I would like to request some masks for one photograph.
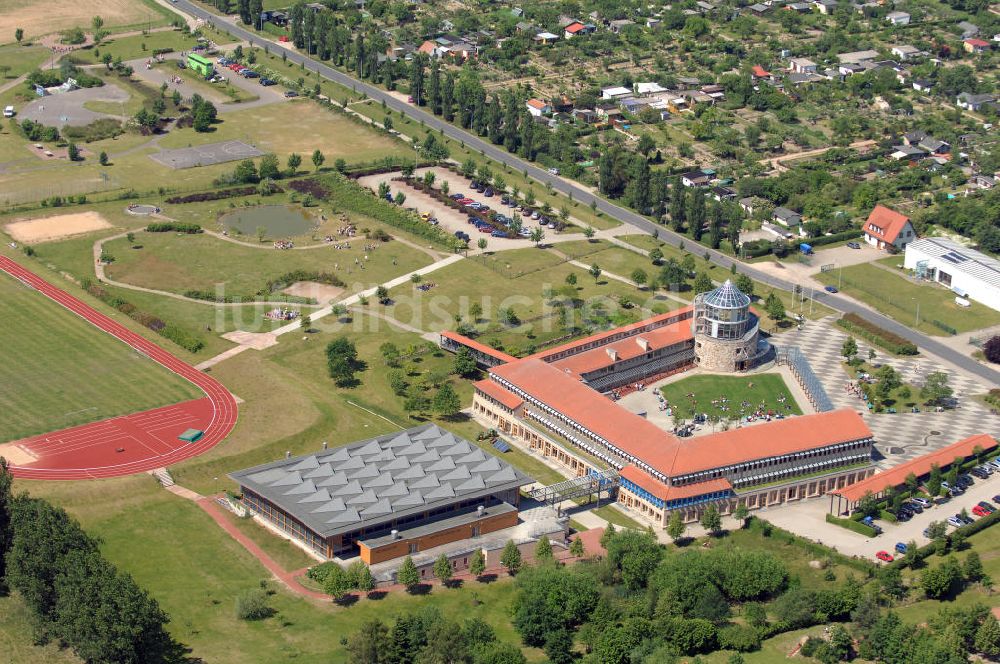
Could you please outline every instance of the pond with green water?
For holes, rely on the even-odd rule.
[[[317,219],[307,211],[297,207],[281,205],[270,205],[241,208],[226,213],[219,219],[227,229],[249,235],[256,235],[259,228],[264,228],[267,237],[278,238],[297,236],[308,233],[314,226]]]

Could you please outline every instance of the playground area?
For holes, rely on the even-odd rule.
[[[20,119],[26,119],[62,129],[67,126],[84,126],[102,118],[117,117],[111,114],[92,111],[83,106],[88,102],[106,102],[122,104],[124,116],[124,104],[130,100],[129,93],[116,85],[108,83],[103,86],[90,88],[83,88],[51,94],[36,98],[24,106],[19,112]]]
[[[166,149],[149,156],[155,161],[172,169],[183,169],[217,164],[246,159],[262,157],[265,153],[255,147],[241,141],[234,140],[176,149]]]
[[[35,244],[63,239],[96,231],[111,228],[111,224],[99,212],[89,211],[80,213],[67,214],[12,222],[4,226],[4,231],[16,241],[27,244]]]

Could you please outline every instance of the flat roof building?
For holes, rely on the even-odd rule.
[[[949,239],[933,237],[919,239],[907,245],[904,260],[904,267],[915,272],[918,277],[942,284],[963,298],[967,298],[991,308],[1000,311],[1000,261],[983,253],[963,246]]]
[[[369,565],[518,524],[519,487],[533,483],[532,479],[471,443],[430,423],[426,425],[307,455],[288,458],[232,473],[228,476],[240,485],[243,506],[326,558],[359,556]]]

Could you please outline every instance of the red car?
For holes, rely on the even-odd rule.
[[[987,516],[989,514],[981,505],[976,505],[971,510],[974,515],[981,517]]]
[[[875,557],[879,560],[885,562],[893,562],[894,557],[886,551],[880,551],[875,554]]]

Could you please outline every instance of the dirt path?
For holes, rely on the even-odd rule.
[[[759,163],[766,165],[772,170],[779,172],[786,172],[790,168],[784,164],[787,162],[819,156],[839,146],[827,146],[822,148],[778,156],[779,157],[766,158],[759,160]],[[876,141],[872,140],[863,140],[851,143],[847,147],[855,149],[867,148],[876,145]]]

